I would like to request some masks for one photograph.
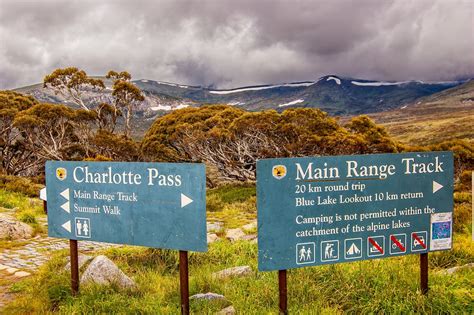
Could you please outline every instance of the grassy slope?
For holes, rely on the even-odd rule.
[[[384,259],[291,270],[288,279],[290,314],[344,313],[448,313],[457,314],[474,312],[473,268],[449,276],[438,272],[443,268],[474,262],[474,244],[471,240],[470,193],[455,193],[456,203],[454,249],[430,254],[430,294],[424,297],[419,290],[419,258],[415,255]],[[66,262],[67,251],[57,252],[50,263],[43,267],[37,275],[14,285],[12,291],[18,293],[18,299],[6,309],[5,313],[38,313],[57,312],[65,314],[102,313],[179,314],[179,279],[177,251],[155,250],[138,247],[106,249],[104,253],[118,264],[124,272],[136,280],[138,287],[136,291],[122,291],[114,287],[82,286],[79,297],[71,297],[69,287],[69,271],[62,269]],[[190,258],[190,293],[215,292],[226,296],[228,302],[208,303],[191,302],[191,312],[197,314],[212,314],[226,306],[232,304],[239,314],[277,314],[278,304],[278,281],[276,272],[257,272],[257,245],[249,242],[237,242],[219,241],[210,245],[208,253],[191,253]],[[255,218],[255,187],[238,185],[234,187],[228,186],[208,191],[208,220],[221,219],[229,228],[242,225]],[[212,272],[239,265],[250,265],[255,272],[251,277],[216,280],[211,277]],[[460,213],[463,219],[459,220]]]
[[[474,81],[470,81],[462,85],[418,100],[416,104],[408,105],[406,108],[369,115],[377,122],[385,126],[391,135],[402,142],[410,144],[423,145],[430,144],[453,139],[465,139],[474,140]]]

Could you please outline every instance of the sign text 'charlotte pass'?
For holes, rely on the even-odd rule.
[[[140,163],[90,162],[59,162],[49,161],[46,165],[46,176],[48,207],[48,232],[50,236],[70,239],[89,240],[163,248],[198,251],[207,251],[205,201],[205,169],[203,164]]]

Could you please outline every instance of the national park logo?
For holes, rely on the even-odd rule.
[[[67,175],[67,170],[64,168],[61,167],[56,169],[56,176],[59,180],[63,181],[62,180],[66,179]]]
[[[286,166],[282,165],[274,165],[272,169],[272,173],[273,177],[280,180],[281,179],[285,177],[287,172]]]

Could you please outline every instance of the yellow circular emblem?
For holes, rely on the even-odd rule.
[[[282,165],[274,165],[272,171],[273,177],[277,179],[281,179],[285,177],[287,172],[286,166]]]
[[[63,180],[67,177],[67,170],[64,168],[57,168],[56,171],[56,177],[60,180],[62,181]]]

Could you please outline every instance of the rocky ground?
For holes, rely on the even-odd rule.
[[[13,284],[26,277],[30,276],[36,272],[40,266],[47,262],[52,252],[69,248],[68,240],[39,236],[35,237],[24,241],[22,245],[0,250],[0,309],[14,298],[14,294],[10,293],[10,289]],[[257,222],[255,221],[240,228],[224,230],[222,222],[210,222],[207,226],[208,233],[207,238],[210,243],[226,238],[232,241],[241,240],[256,241],[256,236],[255,232],[257,227]],[[78,243],[78,248],[80,253],[86,255],[100,249],[120,245],[87,241],[82,241]],[[40,223],[46,227],[47,223],[46,218],[41,218]],[[243,272],[239,270],[235,273]],[[246,268],[244,273],[248,272]]]
[[[23,245],[5,249],[0,249],[0,312],[2,307],[14,298],[14,294],[8,292],[11,286],[18,281],[33,274],[42,265],[47,262],[53,251],[65,249],[69,247],[68,240],[39,236],[34,237],[34,238],[22,241]],[[78,243],[78,248],[81,253],[85,253],[112,246],[119,246],[114,244],[82,241]],[[47,226],[46,218],[39,218],[40,224]]]

